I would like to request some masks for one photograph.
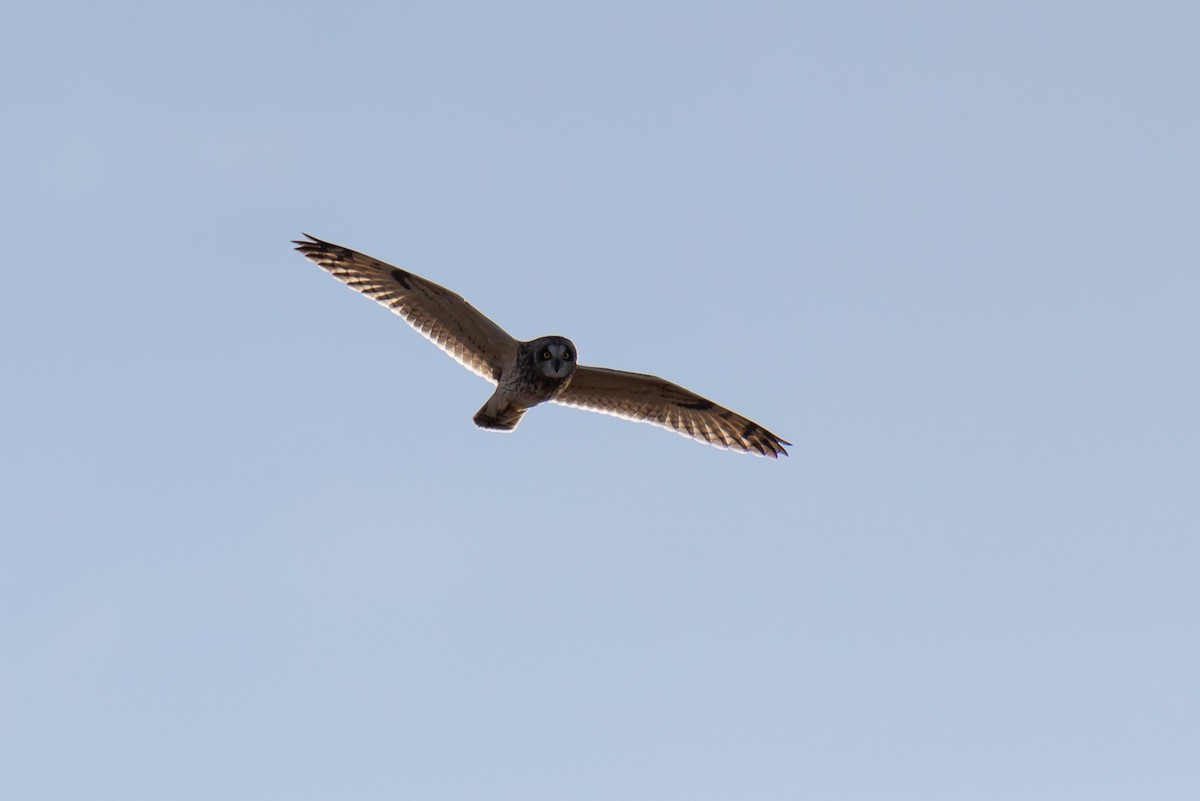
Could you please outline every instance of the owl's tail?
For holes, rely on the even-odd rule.
[[[473,419],[476,425],[485,429],[508,432],[515,429],[528,409],[516,406],[509,401],[493,395],[475,415]]]

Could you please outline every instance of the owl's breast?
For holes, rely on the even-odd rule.
[[[529,407],[552,400],[560,395],[568,386],[573,374],[562,377],[549,376],[531,365],[527,368],[518,365],[501,376],[497,392],[513,402],[525,407]]]

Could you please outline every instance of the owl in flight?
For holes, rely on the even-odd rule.
[[[774,458],[785,454],[787,442],[739,414],[656,376],[580,365],[574,343],[561,336],[546,336],[519,342],[458,295],[423,278],[347,248],[325,242],[306,234],[307,241],[295,241],[298,251],[345,284],[384,305],[468,369],[497,386],[494,393],[473,418],[482,429],[513,431],[529,408],[546,401],[657,425],[717,447]]]

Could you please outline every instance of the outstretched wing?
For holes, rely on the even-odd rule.
[[[517,350],[517,341],[458,295],[421,277],[350,249],[329,243],[305,234],[309,241],[295,241],[298,251],[342,282],[392,310],[415,329],[472,372],[496,384],[503,369],[514,360]]]
[[[755,423],[688,390],[655,376],[579,365],[565,391],[553,400],[557,403],[611,415],[633,421],[657,425],[722,449],[729,449],[776,458],[787,453],[783,446],[790,444]]]

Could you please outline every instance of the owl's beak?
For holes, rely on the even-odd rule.
[[[564,364],[564,360],[556,357],[551,360],[552,369],[555,375],[559,375],[563,370]]]

